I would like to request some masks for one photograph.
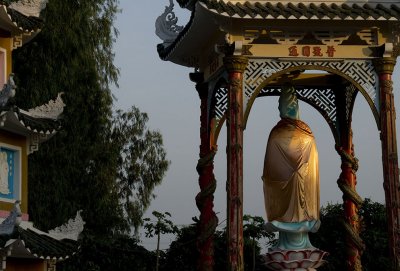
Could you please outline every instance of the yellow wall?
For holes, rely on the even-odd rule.
[[[46,269],[46,264],[44,260],[29,259],[15,258],[7,258],[6,263],[6,267],[5,271],[45,271]]]
[[[3,143],[19,147],[21,148],[21,212],[27,214],[28,212],[28,184],[27,179],[28,167],[27,162],[28,164],[27,151],[27,141],[26,137],[17,135],[1,130],[0,131],[0,143]],[[10,211],[13,207],[13,203],[1,202],[0,200],[0,210]]]
[[[0,37],[0,47],[6,50],[7,52],[7,65],[6,78],[7,80],[9,75],[12,71],[12,46],[13,40],[12,38],[4,37]]]

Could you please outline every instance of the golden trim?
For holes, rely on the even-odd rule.
[[[378,74],[393,74],[394,69],[396,64],[396,59],[391,57],[384,57],[382,58],[374,59],[373,62],[375,68]]]
[[[223,63],[226,69],[229,73],[236,72],[243,73],[245,70],[247,66],[248,62],[248,58],[243,56],[225,56],[223,59]]]

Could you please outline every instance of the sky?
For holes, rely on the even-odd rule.
[[[200,100],[193,84],[189,79],[189,73],[194,70],[160,60],[156,48],[157,44],[162,42],[155,34],[155,21],[169,3],[168,0],[149,1],[145,0],[120,0],[121,13],[118,14],[115,26],[120,31],[114,47],[115,55],[115,65],[120,69],[119,88],[114,87],[113,92],[115,97],[114,108],[128,110],[133,105],[149,115],[148,127],[153,130],[158,130],[162,133],[168,158],[172,163],[161,185],[154,190],[156,196],[145,216],[150,217],[153,210],[161,212],[170,212],[174,223],[181,226],[191,224],[193,216],[199,216],[199,212],[195,204],[195,196],[199,192],[198,175],[195,169],[199,154]],[[278,104],[278,97],[263,97],[255,100],[244,135],[244,214],[265,217],[261,177],[267,140],[270,131],[279,119]],[[355,153],[361,164],[357,174],[357,190],[362,197],[384,203],[383,178],[379,133],[372,112],[363,96],[358,94],[353,114],[353,126]],[[327,123],[317,111],[307,104],[300,102],[300,118],[309,124],[316,138],[320,161],[321,204],[342,202],[342,194],[336,183],[340,172],[340,158],[334,148],[334,139]],[[215,174],[217,181],[217,189],[215,195],[215,211],[223,228],[226,217],[226,193],[225,189],[226,175],[226,129],[223,128],[219,137],[218,146],[219,151],[215,159]],[[398,64],[393,75],[395,86],[395,104],[400,109],[400,64]],[[185,25],[189,16],[189,11],[183,10],[176,3],[175,12],[179,19],[178,25]],[[145,239],[142,231],[142,244],[149,249],[155,249],[155,239]],[[173,237],[168,235],[162,239],[161,248],[167,248]]]

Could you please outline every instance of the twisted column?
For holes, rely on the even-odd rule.
[[[227,232],[228,254],[228,271],[244,271],[243,254],[243,73],[248,62],[247,58],[240,56],[228,56],[224,58],[224,64],[229,74],[228,93],[227,126],[227,217]]]
[[[399,176],[398,161],[395,117],[396,119],[394,99],[392,75],[396,62],[395,58],[381,58],[376,60],[374,64],[379,76],[380,90],[380,124],[381,132],[382,156],[384,179],[384,186],[388,225],[390,256],[392,260],[392,270],[400,270],[400,211]]]
[[[355,189],[357,184],[356,177],[356,172],[358,169],[358,160],[354,155],[354,148],[352,142],[352,134],[351,131],[346,137],[342,138],[342,142],[341,146],[336,145],[336,149],[341,158],[341,167],[342,171],[337,182],[339,187],[343,193],[344,209],[344,219],[341,221],[344,226],[346,233],[347,259],[347,271],[362,271],[361,256],[365,246],[360,236],[360,220],[358,212],[363,202],[362,198],[358,194]]]
[[[214,157],[217,149],[210,147],[210,133],[209,120],[207,107],[208,93],[208,85],[203,82],[203,77],[201,73],[194,73],[190,75],[192,80],[197,83],[196,88],[199,94],[201,100],[200,131],[200,157],[197,164],[196,169],[199,175],[199,181],[200,191],[196,197],[196,204],[200,212],[200,218],[197,225],[198,232],[197,237],[198,258],[197,267],[197,271],[212,271],[214,266],[214,253],[213,236],[218,223],[218,218],[213,210],[214,204],[214,193],[216,189],[216,182],[213,171],[214,167]]]

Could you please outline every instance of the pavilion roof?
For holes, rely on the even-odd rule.
[[[189,21],[183,29],[176,35],[174,40],[162,43],[157,46],[158,53],[161,59],[171,61],[181,65],[192,66],[184,63],[183,59],[189,55],[188,48],[182,49],[190,43],[196,47],[196,42],[201,42],[201,40],[189,42],[190,39],[203,39],[201,30],[206,28],[209,33],[212,27],[216,28],[215,22],[213,25],[210,13],[214,14],[214,18],[231,19],[285,20],[322,21],[328,21],[332,20],[339,21],[355,21],[396,22],[400,21],[400,2],[396,1],[376,1],[368,3],[364,1],[324,1],[320,2],[311,0],[301,1],[237,1],[215,0],[177,0],[182,7],[192,10],[191,17]],[[199,48],[195,47],[192,52]],[[178,49],[180,53],[176,53]]]

